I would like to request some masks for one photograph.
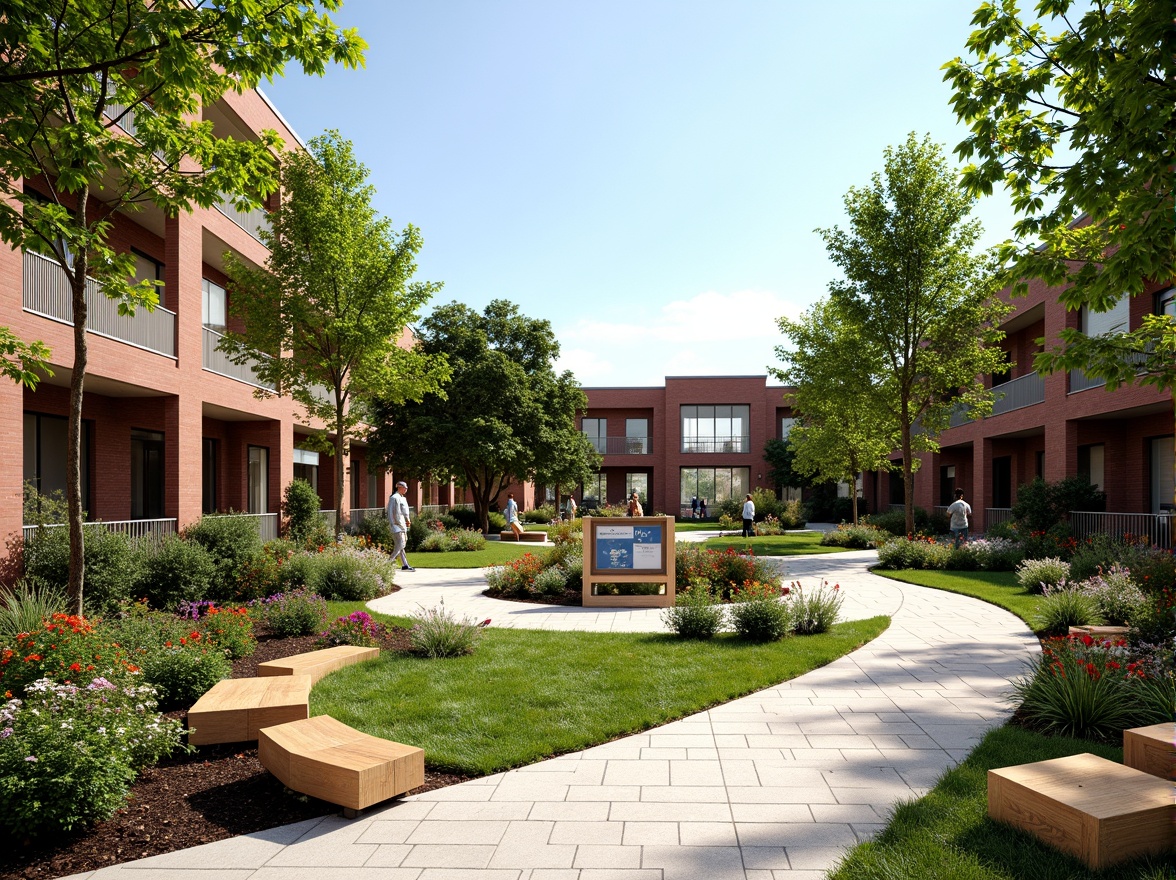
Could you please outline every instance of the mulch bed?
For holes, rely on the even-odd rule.
[[[0,880],[25,880],[62,877],[136,859],[157,855],[338,812],[337,806],[289,791],[260,764],[256,746],[242,743],[199,747],[192,755],[178,755],[144,771],[131,789],[129,803],[110,819],[71,836],[39,842],[0,839]],[[280,638],[259,631],[256,654],[233,663],[233,678],[254,677],[258,663],[315,649],[316,637]],[[469,777],[431,771],[426,767],[425,784],[411,793],[418,793],[466,781]],[[380,644],[381,650],[402,651],[408,647],[407,630],[392,628]],[[184,719],[185,711],[171,714]]]
[[[505,595],[498,591],[487,589],[482,593],[491,598],[528,604],[566,606],[582,606],[582,590],[565,590],[560,596],[546,595],[539,597],[521,597]]]

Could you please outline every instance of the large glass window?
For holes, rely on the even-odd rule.
[[[1124,293],[1110,310],[1101,312],[1095,312],[1084,306],[1081,311],[1080,328],[1082,333],[1088,336],[1096,336],[1111,333],[1125,332],[1129,329],[1130,305],[1130,297]]]
[[[1078,451],[1078,474],[1087,478],[1094,487],[1100,489],[1105,488],[1105,446],[1101,444],[1094,444],[1086,446],[1079,446]]]
[[[750,492],[750,469],[745,467],[715,468],[680,468],[680,497],[684,505],[692,498],[705,499],[709,506],[731,498],[739,499]]]
[[[636,491],[643,509],[648,506],[649,490],[649,475],[646,473],[626,473],[626,498],[631,497],[632,492]],[[650,513],[647,509],[645,513]]]
[[[162,282],[164,278],[164,268],[162,264],[136,250],[131,250],[136,264],[130,280],[133,285],[143,281]],[[162,301],[163,287],[157,286],[156,291]]]
[[[683,405],[681,409],[681,422],[682,452],[694,452],[709,453],[713,452],[742,453],[748,452],[750,447],[749,426],[749,405]]]
[[[62,498],[66,498],[67,430],[67,418],[27,412],[23,416],[23,480],[31,484],[43,495],[59,492]],[[81,440],[81,489],[83,506],[89,508],[89,421],[83,421]]]
[[[218,332],[224,332],[227,324],[226,316],[227,312],[226,307],[227,302],[225,289],[207,279],[202,279],[203,297],[203,325]]]
[[[626,454],[648,454],[649,450],[649,443],[648,420],[644,418],[636,419],[626,419]]]
[[[1155,313],[1168,316],[1176,320],[1176,287],[1171,287],[1157,293]]]
[[[581,505],[587,508],[591,508],[607,504],[607,479],[605,473],[599,473],[584,483]]]
[[[787,440],[792,429],[795,424],[796,419],[792,417],[781,417],[781,427],[780,440]]]
[[[1171,509],[1161,506],[1173,504],[1174,494],[1174,438],[1170,436],[1151,439],[1150,444],[1150,507],[1152,513],[1160,513],[1162,509]]]
[[[582,431],[590,440],[598,453],[603,454],[607,453],[607,420],[603,418],[584,418],[582,421]]]
[[[164,434],[155,431],[131,430],[131,519],[162,519],[164,504]]]
[[[303,480],[309,483],[314,490],[318,492],[319,453],[314,451],[295,448],[293,452],[293,458],[294,478]]]
[[[261,514],[268,513],[268,448],[255,446],[248,446],[248,513]]]

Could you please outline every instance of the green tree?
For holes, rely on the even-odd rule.
[[[907,530],[913,531],[913,477],[915,452],[938,450],[936,439],[957,410],[980,416],[991,412],[992,396],[976,378],[1004,367],[1004,354],[995,345],[1004,335],[996,327],[1009,308],[993,295],[990,260],[973,252],[980,230],[979,222],[968,220],[975,199],[962,191],[939,146],[912,133],[901,147],[886,149],[884,175],[874,174],[868,187],[851,187],[844,199],[850,229],[819,229],[831,259],[845,276],[829,284],[832,315],[852,328],[861,344],[860,354],[877,373],[872,385],[877,410],[888,418],[877,427],[889,436],[897,433],[902,454]]]
[[[810,485],[810,481],[796,467],[795,460],[796,452],[790,438],[780,439],[774,438],[766,441],[763,456],[769,467],[768,476],[778,492],[784,488],[803,488]]]
[[[398,234],[372,207],[374,188],[367,182],[369,170],[355,159],[351,143],[333,131],[310,140],[309,151],[285,153],[280,174],[284,200],[272,217],[272,230],[259,233],[271,252],[263,269],[252,265],[229,253],[226,257],[231,313],[243,320],[244,332],[227,334],[221,345],[237,363],[253,363],[256,374],[301,404],[310,416],[324,421],[334,440],[318,435],[323,449],[335,457],[336,522],[343,523],[343,479],[349,444],[368,417],[365,403],[377,397],[393,405],[421,398],[426,392],[439,393],[448,373],[444,352],[425,354],[415,346],[401,346],[401,340],[440,284],[411,281],[422,242],[419,231],[410,225]]]
[[[982,4],[973,18],[975,29],[967,40],[968,61],[958,57],[944,65],[956,115],[972,132],[955,150],[964,159],[974,159],[963,171],[963,184],[972,195],[990,194],[998,183],[1005,186],[1020,217],[1000,252],[1005,268],[1002,279],[1021,295],[1032,278],[1061,289],[1061,299],[1070,310],[1108,311],[1123,294],[1135,297],[1176,280],[1176,237],[1174,233],[1173,144],[1176,140],[1176,31],[1171,4],[1144,0],[1039,0],[1034,18],[1023,16],[1013,0]],[[1092,337],[1064,328],[1058,343],[1042,350],[1033,363],[1039,372],[1074,369],[1105,379],[1108,390],[1133,381],[1171,391],[1176,387],[1176,317],[1147,314],[1139,327]]]
[[[590,440],[578,427],[574,419],[569,423],[562,420],[553,429],[552,443],[548,444],[544,460],[536,464],[535,479],[538,483],[555,488],[557,513],[564,487],[571,489],[588,481],[599,471],[602,459]],[[570,383],[561,389],[561,394],[582,395],[578,385]]]
[[[586,409],[587,399],[570,371],[557,375],[552,365],[560,350],[548,321],[524,317],[510,301],[494,300],[480,313],[457,302],[439,307],[420,325],[420,346],[427,355],[446,354],[453,373],[445,395],[430,393],[418,402],[377,401],[373,408],[372,450],[394,465],[398,473],[430,474],[443,479],[453,478],[473,494],[476,514],[483,530],[488,530],[488,511],[511,481],[533,479],[542,472],[552,475],[553,462],[573,460],[588,448],[577,435],[576,412]]]
[[[69,599],[75,613],[83,610],[83,543],[80,468],[81,411],[88,358],[86,285],[93,278],[126,314],[158,304],[154,281],[130,285],[134,258],[109,242],[114,212],[132,212],[149,203],[168,214],[216,203],[222,195],[253,208],[278,185],[272,152],[281,142],[274,131],[261,132],[255,141],[219,136],[198,111],[230,91],[242,92],[281,72],[286,61],[295,58],[306,72],[321,74],[330,60],[353,67],[361,63],[364,44],[354,31],[340,31],[324,11],[339,9],[339,0],[275,4],[270,9],[254,0],[224,0],[213,5],[177,0],[74,0],[68,3],[22,0],[7,5],[0,23],[0,239],[14,248],[38,250],[58,263],[69,283],[74,327],[67,446],[67,491],[70,543]],[[32,344],[28,361],[19,346],[12,353],[25,370],[44,354]]]
[[[775,349],[785,366],[781,369],[772,369],[772,373],[793,389],[787,396],[800,419],[789,434],[789,444],[794,451],[793,469],[818,481],[846,482],[855,487],[858,475],[865,470],[890,470],[889,455],[902,442],[897,422],[888,410],[885,396],[880,391],[885,385],[885,367],[880,348],[866,345],[860,325],[840,314],[831,300],[821,300],[795,322],[783,317],[777,322],[791,345]],[[858,523],[858,493],[851,490],[853,523]]]

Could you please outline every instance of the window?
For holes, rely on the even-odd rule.
[[[1170,509],[1174,498],[1174,436],[1167,436],[1150,439],[1150,508],[1152,513],[1159,513],[1163,510]]]
[[[581,498],[581,504],[586,507],[602,506],[607,503],[607,478],[605,474],[600,473],[584,483]]]
[[[1078,475],[1086,477],[1093,486],[1103,490],[1105,481],[1105,447],[1102,443],[1078,447]]]
[[[164,269],[163,264],[132,248],[132,253],[135,260],[135,266],[130,280],[133,285],[143,281],[162,282],[164,278]],[[156,286],[156,292],[162,295],[162,286]]]
[[[1037,478],[1044,479],[1045,471],[1045,450],[1038,450],[1035,454],[1035,475]]]
[[[749,405],[683,405],[680,410],[682,452],[693,452],[710,453],[714,452],[745,453],[749,451],[750,444],[749,431]]]
[[[350,488],[350,508],[355,509],[360,507],[360,491],[361,475],[363,470],[362,463],[353,457],[348,468]]]
[[[750,469],[745,467],[725,468],[680,468],[680,498],[685,506],[691,498],[706,499],[708,506],[716,504],[728,499],[740,499],[750,491]]]
[[[310,484],[313,489],[318,493],[318,480],[319,452],[295,448],[293,452],[294,478],[303,480]]]
[[[248,446],[248,495],[247,500],[248,512],[254,514],[261,514],[268,513],[268,448],[255,446]]]
[[[638,419],[626,419],[626,446],[625,450],[627,454],[647,454],[649,451],[648,420],[644,418]]]
[[[216,490],[217,474],[218,440],[211,438],[204,438],[202,452],[203,467],[202,472],[202,513],[211,514],[217,512],[217,494]]]
[[[1172,318],[1176,319],[1176,287],[1170,287],[1155,294],[1156,305],[1155,306],[1155,313],[1159,315],[1166,315]]]
[[[781,420],[781,426],[780,439],[786,441],[796,421],[796,419],[792,417],[783,417]]]
[[[1081,308],[1080,325],[1081,332],[1088,336],[1096,336],[1111,333],[1125,332],[1129,329],[1130,303],[1130,298],[1127,294],[1123,294],[1111,309],[1103,312],[1094,312],[1085,306]]]
[[[377,473],[370,470],[367,473],[367,503],[369,508],[381,507],[381,499],[379,498],[378,477]]]
[[[625,498],[631,497],[632,492],[636,491],[643,508],[648,505],[649,489],[649,475],[646,473],[626,473],[626,487]]]
[[[67,418],[27,412],[23,415],[23,480],[36,487],[39,493],[46,495],[59,491],[62,498],[66,498]],[[89,422],[82,422],[81,450],[81,486],[83,506],[89,508]]]
[[[584,418],[582,421],[582,431],[589,438],[597,452],[603,454],[607,451],[607,420],[603,418]]]
[[[940,506],[946,506],[951,504],[954,499],[954,493],[956,477],[956,469],[954,465],[945,465],[940,467],[940,485],[939,502]]]
[[[160,432],[140,430],[131,430],[131,519],[162,519],[164,504],[164,435]]]
[[[204,326],[223,333],[227,326],[226,315],[226,292],[224,288],[204,278],[202,282],[203,296],[203,322]]]

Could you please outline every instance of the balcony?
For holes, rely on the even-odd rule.
[[[588,437],[597,452],[603,455],[644,455],[651,454],[651,437],[612,436],[606,437]]]
[[[750,449],[750,436],[735,436],[725,437],[719,436],[717,437],[683,437],[681,444],[681,453],[748,453]]]
[[[995,400],[991,414],[996,415],[1044,402],[1045,398],[1045,380],[1040,374],[1033,372],[992,387]]]
[[[271,223],[268,212],[262,208],[257,208],[246,211],[240,210],[229,200],[225,199],[217,203],[216,207],[218,211],[231,220],[259,242],[262,240],[260,234],[260,230],[270,231]]]
[[[1089,377],[1080,369],[1070,370],[1069,379],[1069,393],[1071,394],[1095,388],[1104,387],[1106,382],[1105,378]],[[1143,368],[1147,361],[1148,354],[1141,352],[1135,352],[1124,355],[1124,360],[1128,363],[1141,366],[1140,372],[1144,372]]]
[[[247,384],[273,392],[276,391],[275,384],[258,379],[254,366],[260,362],[254,358],[244,364],[235,364],[223,351],[219,350],[219,345],[224,335],[205,325],[203,332],[202,366],[204,370]],[[268,357],[266,354],[258,357]]]
[[[175,313],[159,305],[150,313],[145,307],[138,308],[134,316],[118,314],[118,301],[105,295],[97,281],[87,279],[85,296],[87,305],[87,332],[175,359],[176,355],[175,326]],[[23,253],[23,307],[25,311],[73,326],[72,295],[65,273],[55,261],[31,251]]]

